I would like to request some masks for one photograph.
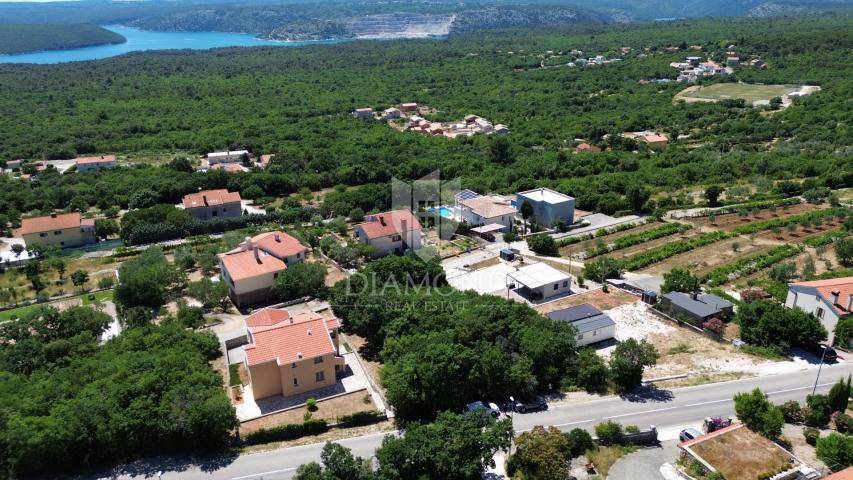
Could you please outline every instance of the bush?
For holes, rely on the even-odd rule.
[[[838,432],[843,433],[849,433],[853,432],[853,417],[850,416],[844,413],[838,413],[833,415],[834,419],[835,428]]]
[[[831,413],[831,406],[828,397],[825,395],[818,394],[816,395],[807,395],[807,406],[805,417],[805,421],[807,425],[815,427],[821,427],[825,425],[829,422]]]
[[[781,405],[780,408],[782,410],[783,416],[786,422],[794,424],[801,423],[804,419],[804,413],[802,408],[799,403],[795,400],[790,400]]]
[[[366,410],[347,415],[341,416],[337,418],[338,423],[349,427],[353,426],[366,425],[376,422],[379,418],[379,412],[372,410]]]
[[[590,434],[586,430],[579,428],[575,428],[568,433],[567,435],[570,441],[571,454],[573,458],[582,455],[587,451],[595,448],[595,444]]]
[[[607,445],[617,443],[621,440],[622,434],[622,426],[618,423],[609,420],[609,421],[597,424],[595,428],[596,435],[602,444]]]
[[[807,443],[812,446],[815,446],[819,437],[820,437],[820,431],[816,428],[807,426],[803,428],[803,435]]]
[[[326,420],[308,420],[301,424],[289,424],[263,429],[247,434],[244,438],[244,442],[248,445],[253,445],[279,441],[290,440],[310,435],[315,435],[326,432],[328,428]]]
[[[639,433],[640,431],[639,427],[635,425],[629,425],[624,428],[625,433]]]
[[[317,403],[318,403],[316,399],[314,398],[308,398],[306,401],[306,405],[307,409],[311,412],[316,411],[318,408]]]
[[[534,235],[527,238],[527,243],[530,249],[536,253],[541,255],[552,256],[558,255],[556,243],[550,235],[544,234],[539,235]]]
[[[816,446],[816,451],[817,457],[827,465],[831,467],[833,471],[840,471],[853,464],[853,437],[844,434],[832,433],[827,436],[817,439]]]

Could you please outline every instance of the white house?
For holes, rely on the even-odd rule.
[[[354,226],[355,235],[361,243],[367,244],[377,248],[372,258],[378,258],[393,253],[402,253],[408,250],[416,250],[421,248],[422,228],[418,220],[409,210],[402,209],[368,215],[365,218],[365,222]]]
[[[785,304],[789,308],[798,308],[817,317],[829,333],[828,340],[831,345],[834,341],[834,328],[840,319],[850,316],[853,305],[853,277],[845,277],[835,279],[793,283],[789,285],[789,289]]]
[[[397,119],[401,118],[401,112],[399,109],[391,107],[383,111],[383,118],[390,119]]]
[[[493,195],[485,195],[459,201],[460,211],[462,219],[471,226],[476,226],[494,224],[501,224],[504,228],[500,231],[507,232],[511,230],[517,210],[510,205],[509,201],[499,196]]]
[[[572,325],[576,331],[576,345],[579,347],[615,338],[616,323],[608,316],[590,304],[582,304],[577,306],[558,310],[548,313],[547,316],[552,319],[558,321],[566,322]]]
[[[358,118],[367,118],[372,117],[374,112],[372,108],[358,108],[352,113],[353,117]]]
[[[519,209],[525,203],[530,203],[533,208],[533,218],[530,220],[538,224],[551,227],[559,220],[563,220],[567,225],[571,225],[574,221],[575,199],[569,196],[547,188],[542,187],[517,193],[516,204]]]
[[[536,263],[527,265],[507,274],[507,284],[514,284],[514,290],[523,297],[536,302],[547,300],[559,296],[571,293],[571,276],[567,273],[543,263]]]

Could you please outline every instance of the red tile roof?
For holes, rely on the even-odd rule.
[[[211,167],[212,170],[223,170],[228,173],[242,173],[244,170],[239,164],[235,163],[219,163],[221,164],[216,164]]]
[[[847,309],[848,300],[853,294],[853,277],[843,277],[835,279],[803,282],[792,283],[791,285],[814,288],[823,297],[826,302],[831,304],[836,311],[841,315],[851,314],[851,310]],[[834,293],[838,293],[838,300],[833,304]]]
[[[20,232],[22,235],[36,233],[75,228],[81,227],[81,216],[80,212],[73,212],[62,214],[54,214],[46,216],[22,219]]]
[[[81,157],[75,159],[77,165],[98,163],[113,162],[117,161],[115,155],[107,155],[103,156]]]
[[[307,250],[297,239],[282,231],[274,231],[258,235],[252,238],[253,243],[257,244],[260,248],[271,254],[283,259],[306,251]]]
[[[241,198],[239,192],[230,192],[226,189],[220,189],[216,190],[207,190],[183,196],[183,204],[185,208],[197,208],[212,205],[220,205],[229,203],[240,202]]]
[[[225,253],[219,255],[224,268],[226,269],[230,278],[235,282],[240,280],[265,274],[278,272],[286,269],[285,263],[274,256],[269,254],[258,248],[250,250]]]
[[[648,143],[667,142],[668,142],[668,138],[664,136],[655,134],[651,135],[649,135],[642,138]]]
[[[481,217],[486,218],[492,218],[504,215],[514,215],[518,211],[506,202],[499,200],[492,196],[485,195],[461,201],[460,203]]]
[[[853,467],[848,467],[848,468],[833,474],[825,478],[824,480],[853,480]]]
[[[266,167],[275,156],[274,154],[264,154],[266,155],[260,155],[258,163],[262,164],[261,165],[261,166]]]
[[[405,233],[416,230],[420,230],[421,226],[417,218],[409,210],[403,209],[368,215],[365,222],[355,226],[361,227],[365,234],[369,239],[373,239],[392,235]],[[404,221],[406,225],[405,231],[403,228]]]
[[[300,322],[283,322],[271,327],[252,332],[253,343],[244,347],[247,362],[249,366],[276,360],[280,364],[285,364],[336,353],[335,345],[329,333],[330,328],[326,321],[319,317],[313,317]]]

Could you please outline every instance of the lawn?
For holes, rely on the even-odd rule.
[[[9,320],[13,318],[21,318],[43,306],[51,306],[56,301],[49,303],[43,303],[24,306],[0,312],[0,321]],[[84,305],[90,305],[106,301],[111,301],[113,298],[113,290],[106,290],[91,294],[96,298],[90,299],[88,294],[79,295],[71,297],[63,298],[60,302],[81,298]]]
[[[594,464],[598,473],[601,478],[607,478],[610,469],[617,460],[626,455],[635,452],[637,447],[616,445],[617,446],[599,447],[595,450],[591,450],[586,453],[588,460]]]
[[[797,89],[797,87],[789,85],[759,85],[739,83],[720,83],[707,86],[699,86],[691,87],[677,94],[675,98],[677,100],[682,99],[688,101],[718,101],[726,99],[743,99],[750,103],[757,101],[764,100],[768,101],[774,97],[781,96]]]

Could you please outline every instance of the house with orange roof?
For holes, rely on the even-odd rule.
[[[417,218],[407,208],[374,214],[367,215],[364,222],[354,226],[355,235],[360,242],[375,247],[374,259],[393,253],[402,253],[408,250],[416,250],[421,248],[422,227]]]
[[[115,155],[104,155],[100,156],[84,157],[76,158],[75,160],[78,172],[86,172],[97,171],[103,168],[111,168],[117,166],[116,158]]]
[[[80,212],[73,212],[22,219],[20,233],[28,247],[39,245],[43,247],[56,246],[63,248],[77,247],[97,242],[94,223],[94,219],[83,219]]]
[[[511,206],[509,201],[497,195],[484,195],[473,198],[460,201],[460,210],[463,220],[472,226],[495,225],[499,225],[503,226],[497,231],[506,232],[511,231],[515,216],[517,213],[517,209]]]
[[[239,307],[270,299],[271,290],[279,274],[289,266],[304,262],[306,249],[297,239],[281,231],[274,231],[247,238],[235,249],[218,256],[222,275],[229,288],[231,300]]]
[[[206,190],[190,194],[184,196],[182,201],[184,209],[188,211],[194,218],[201,220],[206,220],[214,218],[229,217],[237,217],[242,215],[241,197],[239,192],[230,192],[226,189],[219,189],[215,190]]]
[[[340,324],[338,319],[325,319],[319,314],[312,312],[293,315],[286,309],[263,308],[245,318],[248,343],[244,348],[246,368],[249,374],[252,393],[255,400],[279,395],[287,397],[331,386],[336,383],[338,373],[344,371],[345,361],[339,350],[338,331]]]
[[[853,467],[849,467],[836,473],[832,474],[823,480],[853,480]]]
[[[597,153],[601,151],[600,148],[584,142],[578,145],[575,149],[575,153]]]
[[[275,154],[265,154],[259,156],[256,165],[260,168],[264,169],[268,167],[272,160],[275,156]]]
[[[641,136],[641,140],[645,142],[649,147],[649,148],[654,150],[663,151],[667,149],[668,143],[668,139],[666,136],[659,134],[653,134],[649,135]]]
[[[817,317],[821,322],[829,334],[829,345],[834,342],[834,328],[840,319],[850,316],[853,308],[853,277],[844,277],[835,279],[790,283],[785,305],[789,308],[798,308]]]
[[[246,171],[242,165],[237,163],[223,163],[219,164],[216,164],[210,167],[211,170],[222,170],[228,173],[241,173]]]

